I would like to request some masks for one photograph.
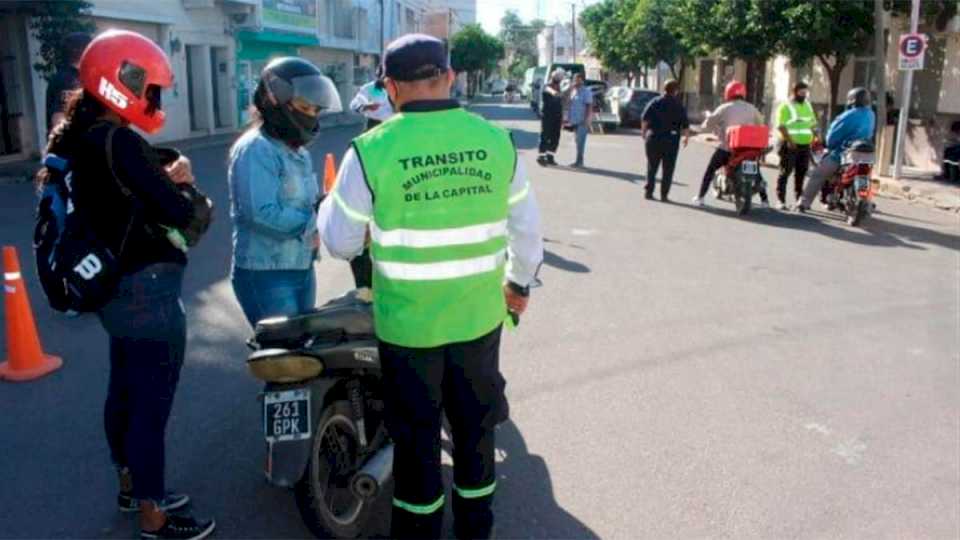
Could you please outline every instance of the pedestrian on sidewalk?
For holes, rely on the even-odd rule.
[[[944,144],[942,170],[939,179],[946,180],[952,182],[960,182],[960,120],[952,122]]]
[[[587,137],[593,117],[593,98],[592,91],[584,84],[585,80],[581,72],[574,75],[569,101],[569,122],[575,132],[576,152],[576,161],[569,166],[576,168],[584,168],[584,154]]]
[[[163,154],[129,126],[150,134],[160,132],[164,123],[160,92],[173,86],[173,70],[165,53],[152,40],[131,31],[110,30],[95,38],[86,49],[77,71],[82,88],[68,93],[63,120],[54,127],[45,154],[58,156],[70,163],[72,212],[93,238],[118,256],[110,268],[119,274],[115,288],[97,314],[109,338],[110,371],[103,416],[106,439],[119,479],[118,507],[121,512],[139,513],[142,539],[201,539],[215,530],[214,520],[197,520],[182,511],[172,515],[168,512],[186,506],[191,498],[165,489],[165,433],[185,356],[187,331],[181,289],[186,262],[186,247],[177,244],[165,231],[206,230],[197,223],[204,218],[186,195],[194,181],[189,160],[179,157],[164,163]],[[94,260],[92,275],[107,271],[107,262],[89,254],[83,261]],[[50,180],[44,168],[40,177],[42,184]]]
[[[847,110],[835,119],[831,124],[827,134],[825,143],[828,152],[811,174],[809,181],[804,188],[802,199],[797,202],[795,209],[802,213],[809,209],[813,200],[840,168],[842,154],[849,144],[858,140],[873,140],[876,116],[872,108],[872,96],[868,90],[861,87],[850,89],[847,96]]]
[[[660,190],[661,201],[669,202],[669,194],[682,135],[684,148],[688,145],[690,132],[687,112],[679,98],[679,81],[669,80],[664,84],[664,94],[652,100],[645,108],[642,115],[642,133],[646,140],[645,146],[647,162],[647,180],[645,188],[645,198],[652,200],[657,172],[662,162],[662,176]]]
[[[719,169],[727,164],[732,156],[726,136],[726,132],[728,128],[739,125],[764,125],[763,116],[757,108],[745,100],[746,92],[746,86],[741,82],[734,80],[726,85],[724,94],[725,102],[714,111],[708,114],[702,125],[701,130],[714,132],[719,138],[720,142],[719,146],[712,156],[702,179],[698,195],[694,197],[693,203],[698,206],[704,206],[704,200],[716,173]],[[762,207],[769,206],[767,193],[763,190],[760,194]]]
[[[778,200],[778,208],[782,210],[786,209],[786,192],[789,176],[794,173],[794,188],[795,200],[799,200],[803,192],[803,186],[811,157],[811,148],[817,136],[817,118],[811,103],[807,101],[808,85],[801,81],[794,85],[791,100],[780,105],[777,114],[777,126],[780,139],[779,157],[780,161],[780,173],[778,177],[776,189]]]
[[[390,103],[382,81],[381,75],[378,68],[376,79],[363,85],[350,103],[349,108],[355,112],[363,115],[366,119],[365,131],[369,130],[390,118],[393,114],[393,108]]]
[[[300,58],[286,57],[273,60],[263,69],[254,97],[255,111],[253,124],[230,149],[229,178],[233,240],[232,286],[250,326],[267,317],[301,313],[315,306],[315,275],[313,265],[318,258],[319,240],[315,226],[320,189],[310,154],[305,147],[317,136],[321,115],[341,111],[339,96],[333,83],[313,64]]]
[[[57,125],[65,119],[66,97],[73,91],[81,87],[79,76],[79,65],[83,52],[92,40],[92,36],[84,32],[75,32],[67,35],[62,41],[61,45],[64,56],[65,63],[59,66],[47,86],[45,98],[47,127],[48,133]]]
[[[389,44],[383,58],[386,87],[399,111],[396,117],[373,132],[356,137],[344,158],[333,195],[324,202],[323,239],[332,255],[347,260],[360,252],[369,226],[374,264],[374,318],[382,368],[387,428],[395,445],[391,538],[438,539],[442,534],[445,503],[440,438],[442,413],[450,421],[453,444],[453,494],[454,532],[457,538],[483,539],[493,537],[493,497],[498,487],[494,455],[496,426],[508,418],[504,379],[499,369],[500,327],[510,312],[518,316],[526,309],[529,292],[543,253],[539,213],[525,169],[506,130],[462,109],[449,93],[455,78],[443,40],[412,33]],[[477,178],[457,173],[456,168],[434,168],[434,159],[449,159],[478,172]]]
[[[560,86],[565,74],[564,70],[558,68],[550,76],[549,82],[543,86],[541,101],[541,132],[539,146],[539,155],[536,161],[542,166],[557,165],[554,156],[558,147],[562,129],[563,101],[570,91],[562,91]]]

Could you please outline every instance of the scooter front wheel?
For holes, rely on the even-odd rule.
[[[315,432],[311,457],[305,474],[295,487],[295,497],[303,522],[317,538],[355,538],[359,536],[370,510],[370,502],[357,497],[350,489],[351,481],[361,465],[357,425],[353,419],[349,402],[342,399],[329,404],[322,413]]]

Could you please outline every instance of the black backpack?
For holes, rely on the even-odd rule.
[[[49,153],[42,161],[48,172],[48,180],[41,193],[36,215],[33,246],[38,277],[49,304],[56,311],[96,312],[109,300],[120,279],[119,261],[136,220],[136,213],[132,214],[117,252],[103,244],[85,220],[83,211],[74,208],[71,184],[73,174],[69,161]],[[110,128],[105,140],[108,166],[112,171],[112,141],[116,126]],[[124,196],[132,200],[133,195],[115,176],[111,175]]]

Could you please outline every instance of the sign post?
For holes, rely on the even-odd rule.
[[[905,70],[900,112],[897,130],[894,165],[894,179],[899,180],[902,174],[902,170],[906,131],[909,115],[913,82],[913,74],[915,70],[923,69],[923,61],[926,48],[926,37],[917,33],[918,28],[920,0],[912,0],[911,21],[911,33],[901,36],[899,46],[899,63],[901,72]]]

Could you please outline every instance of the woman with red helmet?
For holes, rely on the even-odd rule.
[[[164,480],[164,447],[165,431],[185,354],[186,322],[180,295],[186,256],[185,235],[195,241],[204,230],[200,207],[210,203],[192,187],[193,178],[188,160],[174,151],[155,148],[129,126],[154,134],[164,126],[161,92],[172,85],[174,75],[165,53],[153,42],[134,32],[111,30],[96,37],[85,50],[78,67],[82,88],[70,93],[64,121],[51,133],[46,152],[65,159],[71,172],[68,181],[74,209],[85,229],[115,255],[119,281],[97,314],[109,337],[110,374],[104,413],[106,437],[120,480],[118,503],[120,512],[139,512],[142,538],[200,539],[210,534],[216,526],[212,520],[198,521],[188,515],[167,513],[188,504],[189,496],[167,492]],[[51,172],[44,168],[39,175],[40,183],[51,181]],[[87,270],[100,272],[96,264]]]
[[[727,164],[731,157],[726,138],[726,131],[728,127],[739,125],[763,124],[763,116],[757,108],[745,100],[746,94],[746,86],[737,80],[733,80],[725,86],[724,96],[725,102],[712,112],[708,112],[707,116],[700,128],[701,131],[709,131],[717,134],[721,143],[711,158],[703,177],[698,195],[693,198],[693,203],[698,206],[704,206],[704,199],[714,178],[716,171]],[[761,195],[761,204],[765,207],[769,206],[767,194],[762,190]]]

